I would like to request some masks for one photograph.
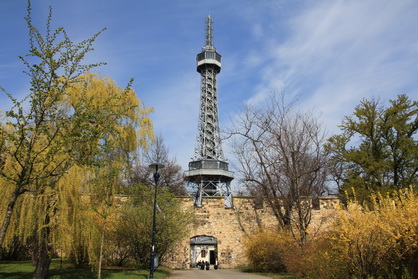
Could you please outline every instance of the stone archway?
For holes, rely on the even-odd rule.
[[[201,235],[203,236],[195,236],[190,239],[190,262],[192,267],[196,266],[197,262],[208,262],[213,266],[216,262],[218,257],[217,252],[218,251],[217,247],[218,241],[216,237]]]

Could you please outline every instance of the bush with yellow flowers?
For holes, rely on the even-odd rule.
[[[384,196],[380,194],[373,196],[372,206],[366,208],[355,201],[348,202],[346,209],[340,209],[338,215],[330,230],[304,247],[304,252],[300,259],[299,264],[287,265],[288,270],[302,276],[313,278],[363,278],[367,279],[374,278],[418,278],[418,198],[412,189],[402,190],[390,195]]]
[[[284,256],[286,249],[289,245],[289,241],[290,239],[287,233],[283,232],[278,233],[269,231],[263,231],[251,236],[250,236],[245,243],[246,255],[249,262],[250,268],[255,271],[266,272],[278,272],[285,271]]]

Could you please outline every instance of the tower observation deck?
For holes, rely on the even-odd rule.
[[[211,16],[208,16],[206,23],[206,43],[202,50],[197,56],[197,72],[201,74],[200,107],[198,125],[198,131],[193,161],[189,163],[188,171],[185,171],[184,178],[188,183],[188,187],[190,192],[195,195],[195,206],[202,207],[202,196],[223,196],[225,200],[225,207],[229,208],[233,206],[230,184],[234,177],[234,173],[228,170],[228,163],[224,158],[221,141],[218,114],[218,105],[216,77],[221,70],[221,55],[218,54],[213,44],[213,22]]]

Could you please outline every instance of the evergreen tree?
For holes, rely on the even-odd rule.
[[[372,192],[384,192],[406,188],[413,184],[417,188],[418,176],[418,142],[416,138],[418,126],[418,102],[411,100],[405,95],[400,95],[394,100],[390,100],[390,106],[386,108],[378,101],[365,99],[356,107],[353,115],[345,117],[341,125],[342,134],[333,136],[327,140],[326,148],[331,156],[331,167],[334,179],[337,183],[341,197],[344,198],[345,194],[354,195],[361,201],[367,200]]]

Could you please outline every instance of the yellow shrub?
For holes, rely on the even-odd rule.
[[[271,272],[277,272],[285,270],[284,260],[284,254],[287,246],[289,246],[289,238],[287,233],[283,232],[278,233],[265,231],[266,232],[261,232],[249,237],[245,244],[246,251],[246,255],[249,262],[251,268],[256,271]]]
[[[300,275],[318,278],[418,278],[418,196],[411,190],[398,192],[394,195],[385,197],[381,195],[374,196],[373,210],[365,208],[354,202],[349,202],[346,210],[341,209],[335,221],[330,230],[308,245],[300,264],[297,268]],[[294,271],[295,267],[288,270]]]
[[[303,246],[293,245],[293,248],[288,248],[285,254],[285,262],[286,270],[292,274],[296,278],[332,278],[339,279],[352,278],[345,274],[344,265],[341,261],[342,259],[337,255],[338,251],[332,248],[333,243],[329,239],[322,237],[312,239]]]

